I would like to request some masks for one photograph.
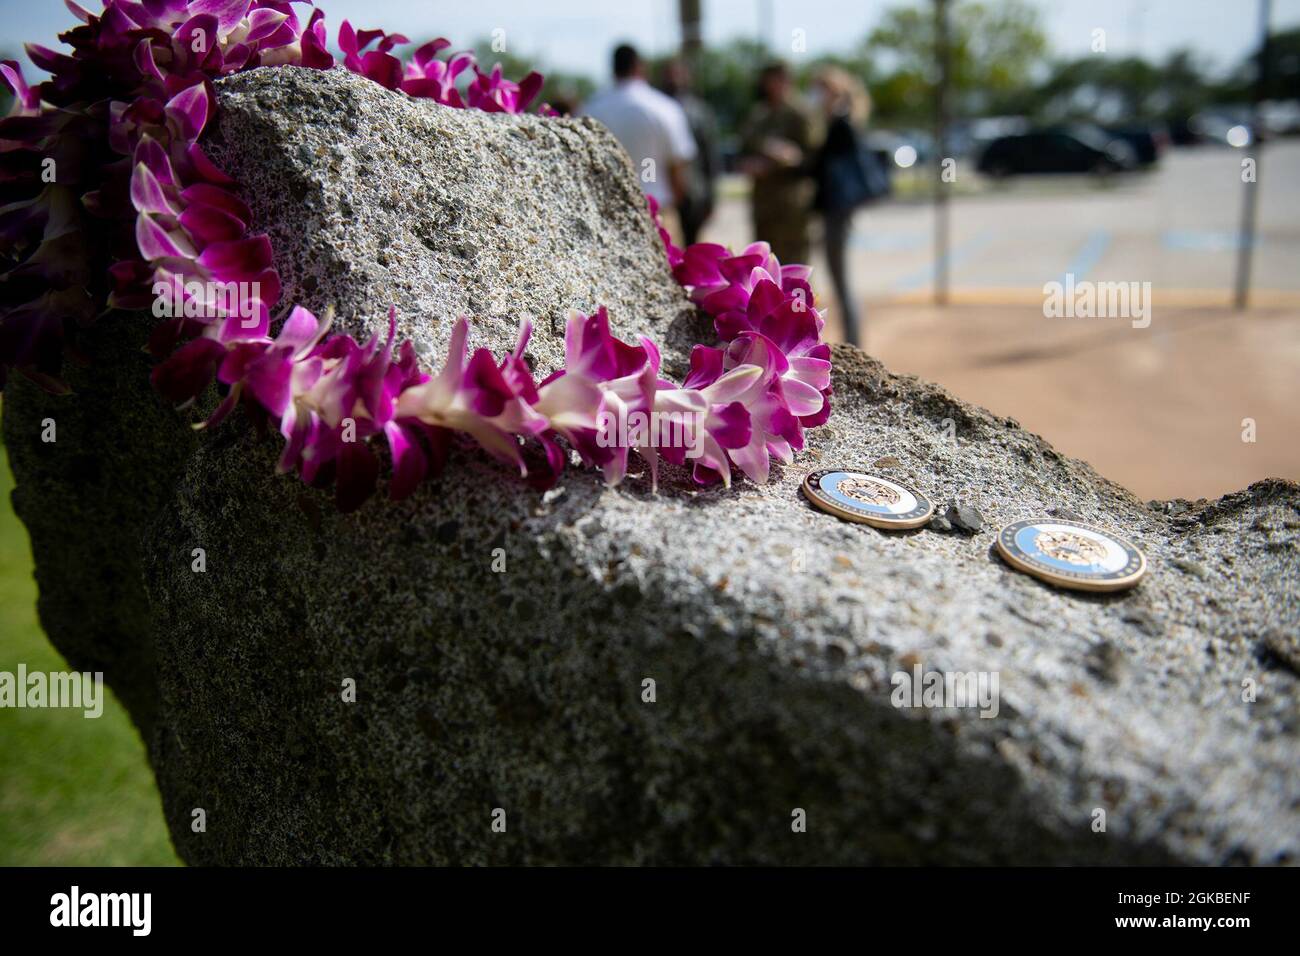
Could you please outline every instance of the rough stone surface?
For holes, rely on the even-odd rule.
[[[949,505],[944,514],[947,524],[966,533],[977,533],[983,529],[983,520],[979,510],[960,501],[954,499]]]
[[[18,481],[14,503],[33,533],[44,626],[74,667],[99,663],[142,726],[179,853],[191,863],[824,862],[1294,863],[1300,853],[1300,486],[1274,479],[1210,503],[1144,503],[1015,425],[845,347],[835,347],[835,416],[769,485],[697,491],[670,469],[656,496],[642,476],[609,490],[592,474],[573,470],[545,497],[472,450],[455,454],[445,477],[399,505],[377,498],[352,515],[337,515],[327,495],[271,473],[278,441],[234,424],[197,438],[141,387],[138,321],[96,332],[97,367],[73,370],[74,398],[52,399],[19,384],[6,397],[5,434]],[[660,334],[679,363],[690,318],[643,221],[631,169],[595,126],[469,115],[409,103],[350,77],[281,71],[225,83],[221,135],[276,240],[291,291],[362,308],[397,292],[442,308],[404,307],[406,327],[435,346],[468,289],[491,306],[478,340],[505,347],[518,312],[557,317],[567,305],[617,299],[616,328]],[[1151,572],[1136,590],[1111,596],[1062,592],[1005,567],[991,550],[997,527],[1052,508],[1116,530],[1146,550]],[[960,496],[985,517],[978,534],[884,533],[815,511],[798,492],[801,475],[817,467],[865,468],[893,456],[889,474],[942,502]],[[923,670],[999,672],[1000,713],[893,707],[892,674]],[[464,233],[434,228],[415,248],[416,219],[441,222],[461,203]],[[558,359],[558,329],[542,321],[534,348],[540,365]],[[593,209],[586,233],[545,204],[559,194],[567,207]],[[313,181],[309,229],[285,184]],[[61,422],[57,445],[38,443],[39,421],[51,413]],[[568,256],[523,255],[530,234]],[[205,835],[188,828],[194,806],[208,810]],[[207,550],[207,573],[190,571],[192,548]],[[493,808],[506,810],[507,833],[491,833]],[[791,832],[793,809],[807,811],[807,833]],[[435,142],[417,177],[412,151]],[[356,703],[340,699],[345,679],[356,680]],[[1095,808],[1106,810],[1106,833],[1093,831]]]
[[[550,119],[451,109],[392,93],[350,72],[279,68],[254,70],[221,81],[219,122],[211,141],[212,157],[256,198],[284,282],[296,301],[319,313],[329,304],[338,308],[338,327],[359,337],[386,328],[388,306],[397,306],[399,331],[431,362],[441,363],[453,319],[462,313],[474,319],[475,340],[501,354],[513,347],[520,319],[527,316],[552,335],[538,335],[530,351],[539,372],[548,373],[563,364],[562,325],[568,310],[607,307],[624,335],[645,334],[686,345],[700,339],[694,315],[654,245],[655,234],[629,162],[609,132],[592,119]]]

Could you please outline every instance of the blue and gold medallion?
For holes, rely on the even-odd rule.
[[[1145,573],[1147,564],[1142,552],[1125,540],[1080,522],[1050,518],[1015,521],[1000,530],[996,543],[999,554],[1012,567],[1060,587],[1092,591],[1116,591],[1134,586]]]
[[[881,529],[903,530],[919,527],[929,521],[934,511],[934,505],[918,492],[885,478],[860,472],[829,469],[812,472],[806,476],[802,485],[805,496],[818,508],[846,520],[865,523]]]

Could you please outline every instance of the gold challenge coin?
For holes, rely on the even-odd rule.
[[[1123,539],[1081,522],[1050,518],[1037,518],[1014,522],[1002,528],[996,540],[997,551],[1009,566],[1060,587],[1089,591],[1119,591],[1136,585],[1146,571],[1147,563],[1142,551]]]
[[[920,493],[885,478],[861,472],[829,469],[815,471],[806,476],[802,486],[805,496],[818,508],[843,519],[868,524],[881,529],[904,530],[922,526],[929,521],[934,511],[934,505]]]

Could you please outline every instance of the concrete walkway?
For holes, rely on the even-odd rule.
[[[952,305],[868,304],[868,351],[892,369],[940,382],[960,397],[1014,418],[1065,453],[1088,460],[1103,474],[1144,498],[1215,497],[1265,477],[1300,479],[1300,309],[1255,309],[1242,314],[1226,308],[1160,307],[1158,293],[1150,327],[1136,330],[1127,320],[1044,318],[1041,305]],[[1245,419],[1254,419],[1255,441],[1242,441]]]

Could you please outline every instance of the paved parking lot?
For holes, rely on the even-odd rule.
[[[1020,177],[1003,186],[987,184],[958,164],[958,176],[971,175],[978,185],[953,200],[949,260],[950,282],[959,299],[989,301],[999,295],[1017,300],[1040,294],[1043,284],[1071,272],[1081,281],[1147,281],[1171,303],[1224,301],[1233,284],[1243,193],[1241,151],[1206,147],[1169,151],[1155,170],[1098,182],[1090,177]],[[928,297],[934,274],[932,217],[927,203],[885,202],[859,214],[851,244],[859,294],[868,300]],[[1300,304],[1300,140],[1270,143],[1256,171],[1260,196],[1254,279],[1263,299],[1277,303],[1279,293]],[[749,225],[743,200],[728,200],[712,224],[710,237],[734,243],[748,238]]]
[[[1241,205],[1241,152],[1212,148],[1172,151],[1158,169],[1101,186],[1086,180],[1021,181],[959,197],[952,204],[951,278],[954,304],[944,309],[930,305],[932,213],[925,204],[888,203],[860,213],[853,238],[854,269],[867,320],[867,350],[893,368],[940,382],[962,397],[1012,417],[1143,497],[1211,497],[1271,475],[1300,479],[1300,142],[1269,145],[1258,170],[1260,197],[1252,308],[1244,313],[1230,307]],[[1045,317],[1043,286],[1070,273],[1078,282],[1151,282],[1151,323],[1139,329],[1127,318]],[[750,239],[743,200],[725,202],[709,237],[735,244]],[[823,265],[816,259],[822,301],[832,303]],[[1245,420],[1254,421],[1255,442],[1242,441]],[[837,334],[833,306],[829,318],[832,335]]]

